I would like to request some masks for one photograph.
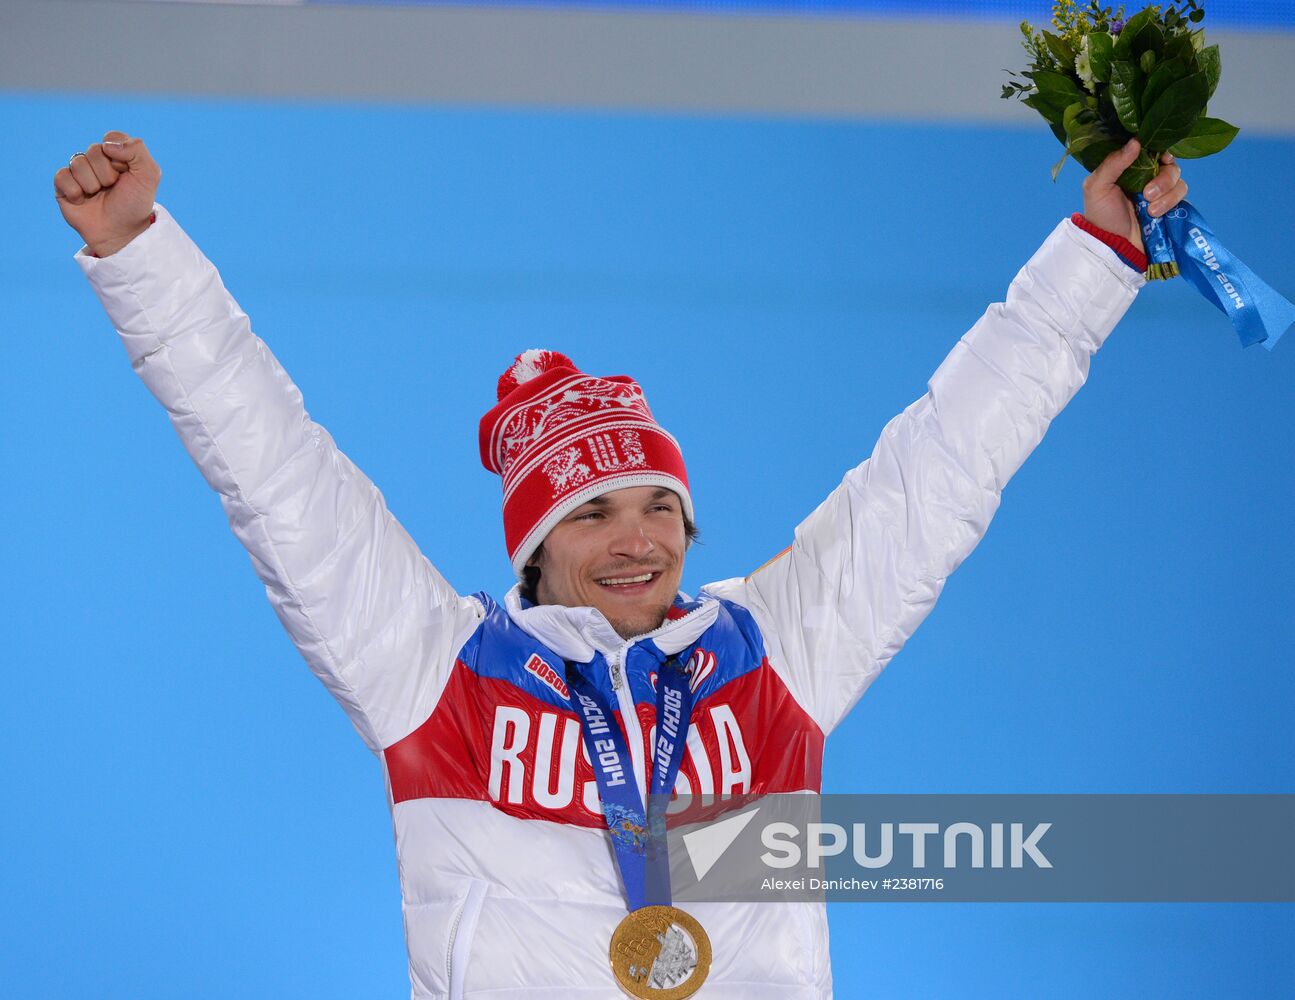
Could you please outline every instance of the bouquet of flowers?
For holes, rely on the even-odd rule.
[[[1081,10],[1074,0],[1054,0],[1052,30],[1036,31],[1027,21],[1021,24],[1024,46],[1033,60],[1024,71],[1009,73],[1014,79],[1003,85],[1002,98],[1015,98],[1039,112],[1066,150],[1051,171],[1054,181],[1068,158],[1074,158],[1090,171],[1136,136],[1142,149],[1117,181],[1135,202],[1148,257],[1147,279],[1172,278],[1182,272],[1204,295],[1233,320],[1244,345],[1262,341],[1269,349],[1295,319],[1295,306],[1277,294],[1223,247],[1196,211],[1185,201],[1163,218],[1151,218],[1141,192],[1158,172],[1163,153],[1185,160],[1221,152],[1235,137],[1240,129],[1205,112],[1222,74],[1219,46],[1206,44],[1200,23],[1206,15],[1198,0],[1171,0],[1166,6],[1151,5],[1126,18],[1124,6],[1114,11],[1094,0]]]

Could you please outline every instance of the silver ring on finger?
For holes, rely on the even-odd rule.
[[[71,166],[73,161],[79,156],[88,158],[86,153],[79,151],[71,156],[68,161],[69,168]]]

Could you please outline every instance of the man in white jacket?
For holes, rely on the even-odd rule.
[[[930,378],[929,391],[887,425],[873,451],[797,529],[791,547],[749,575],[707,585],[695,599],[677,592],[693,522],[684,457],[631,378],[590,376],[557,352],[524,351],[500,378],[497,402],[481,421],[482,463],[503,477],[506,545],[519,582],[500,605],[486,594],[460,595],[445,581],[389,513],[379,492],[306,414],[301,396],[202,254],[155,198],[161,173],[142,141],[112,131],[54,175],[59,208],[86,244],[76,257],[106,309],[137,373],[166,409],[188,452],[213,487],[290,637],[384,766],[396,837],[413,998],[610,998],[621,994],[722,999],[830,997],[826,912],[822,904],[692,904],[678,916],[692,949],[681,992],[666,993],[647,958],[625,963],[627,915],[668,903],[630,866],[623,812],[653,789],[726,795],[819,791],[824,740],[930,611],[949,575],[979,542],[1011,477],[1086,378],[1089,362],[1143,285],[1141,238],[1131,204],[1113,182],[1137,154],[1136,143],[1111,157],[1084,182],[1084,212],[1064,220]],[[1187,190],[1169,159],[1146,194],[1157,216],[1176,206]]]

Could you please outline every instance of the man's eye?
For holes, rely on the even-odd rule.
[[[582,520],[599,518],[603,515],[601,511],[593,510],[575,516],[574,520]]]

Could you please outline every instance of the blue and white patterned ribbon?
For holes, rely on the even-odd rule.
[[[671,905],[669,863],[664,810],[671,796],[686,747],[693,699],[686,672],[675,657],[669,657],[658,672],[656,713],[657,725],[653,766],[649,779],[646,809],[634,775],[629,748],[613,713],[612,705],[574,662],[565,662],[572,705],[581,721],[583,738],[593,767],[601,804],[631,911],[650,905]]]
[[[1134,198],[1150,265],[1177,262],[1178,271],[1209,301],[1230,319],[1244,348],[1258,342],[1271,351],[1285,331],[1295,322],[1295,305],[1273,289],[1222,244],[1197,210],[1185,200],[1161,218],[1148,215],[1146,198],[1139,194]]]

